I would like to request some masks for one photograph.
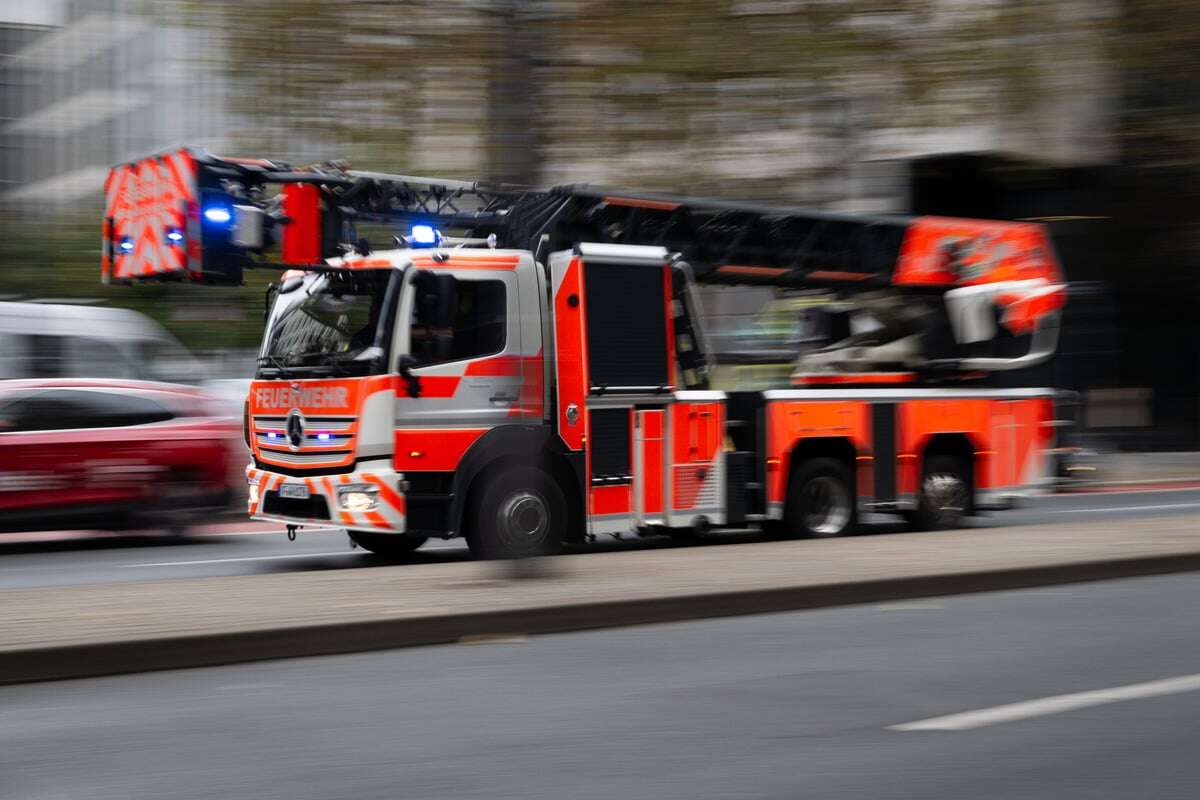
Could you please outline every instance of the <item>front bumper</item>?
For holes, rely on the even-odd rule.
[[[403,533],[406,529],[405,498],[399,487],[402,475],[390,469],[371,469],[327,476],[297,477],[282,475],[247,465],[246,477],[249,484],[257,488],[257,499],[251,491],[247,510],[251,518],[299,525],[334,526],[361,531]],[[374,506],[366,509],[351,509],[343,507],[339,497],[339,490],[366,488],[375,500]],[[302,485],[307,488],[308,498],[303,500],[283,497],[279,492],[284,485]]]

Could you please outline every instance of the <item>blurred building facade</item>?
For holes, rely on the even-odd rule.
[[[14,30],[0,72],[6,118],[0,128],[0,200],[96,205],[105,169],[112,163],[185,142],[232,154],[262,154],[302,163],[342,156],[361,168],[540,183],[590,182],[847,210],[1037,219],[1051,225],[1070,280],[1089,285],[1072,308],[1057,386],[1103,391],[1107,407],[1134,404],[1107,417],[1187,431],[1183,439],[1200,444],[1200,354],[1180,336],[1152,326],[1158,290],[1128,264],[1130,234],[1114,223],[1131,188],[1123,129],[1137,105],[1122,56],[1128,31],[1145,24],[1145,6],[1162,6],[1167,28],[1173,18],[1167,0],[914,0],[904,3],[858,0],[415,0],[409,2],[245,0],[46,0],[59,11],[53,26]],[[738,312],[759,301],[731,294],[713,312]],[[1141,34],[1156,52],[1177,52]]]
[[[6,202],[24,207],[96,203],[109,165],[183,142],[219,141],[229,123],[222,98],[226,93],[226,81],[220,68],[219,33],[170,20],[167,7],[130,0],[69,0],[45,5],[51,23],[5,57],[0,79],[6,87],[5,118],[0,133],[4,158],[0,172]]]

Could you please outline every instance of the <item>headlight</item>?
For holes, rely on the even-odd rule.
[[[352,484],[338,488],[338,498],[340,507],[345,510],[355,512],[371,511],[378,506],[378,488],[370,485],[356,485]]]
[[[250,483],[248,487],[249,504],[258,505],[260,498],[258,483]]]

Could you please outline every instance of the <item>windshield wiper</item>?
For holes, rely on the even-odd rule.
[[[340,356],[342,354],[318,351],[296,354],[291,357],[302,363],[294,365],[293,368],[308,372],[329,370],[335,376],[346,376],[351,374],[345,367],[345,359]],[[313,363],[303,363],[305,359]]]
[[[283,361],[272,355],[267,355],[257,359],[257,364],[261,367],[269,364],[277,370],[279,377],[286,379],[290,378],[290,374]]]

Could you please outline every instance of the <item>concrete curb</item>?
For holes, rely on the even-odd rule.
[[[958,573],[921,575],[753,590],[696,593],[682,596],[568,604],[505,611],[460,613],[403,619],[282,627],[268,630],[216,633],[0,651],[0,685],[91,677],[160,670],[212,666],[263,660],[339,654],[458,642],[464,639],[550,633],[860,604],[1200,570],[1200,551],[1194,553],[1123,557],[1037,567],[1002,568]]]

